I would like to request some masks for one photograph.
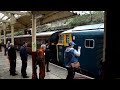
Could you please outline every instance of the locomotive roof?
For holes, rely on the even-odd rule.
[[[96,24],[90,25],[78,26],[72,29],[75,30],[84,30],[93,29],[100,28],[104,28],[104,24],[102,23],[100,24]]]
[[[104,28],[104,23],[99,23],[101,24],[96,24],[88,25],[78,26],[74,28],[63,32],[64,33],[70,33],[74,31],[86,31],[91,30],[92,31],[97,29],[102,30],[101,28]]]

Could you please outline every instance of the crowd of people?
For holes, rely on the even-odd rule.
[[[78,58],[80,55],[81,47],[78,47],[78,51],[72,47],[74,47],[74,45],[76,45],[72,40],[70,43],[69,41],[69,45],[66,49],[64,53],[66,54],[64,56],[65,60],[65,65],[68,71],[68,75],[67,75],[66,79],[73,79],[75,74],[75,71],[79,69],[80,69],[80,63],[78,62]],[[36,59],[35,65],[37,66],[38,64],[39,68],[39,79],[44,79],[45,77],[45,66],[46,68],[46,72],[50,72],[49,68],[49,64],[51,57],[50,49],[49,48],[49,44],[47,43],[45,44],[41,44],[40,48],[41,49],[37,50]],[[6,50],[8,53],[7,52],[8,56],[8,57],[10,64],[10,75],[14,76],[17,75],[16,70],[16,58],[17,60],[16,50],[13,44],[8,41],[6,45]],[[24,42],[20,49],[20,55],[22,64],[21,69],[21,76],[24,78],[29,78],[29,76],[27,76],[27,72],[26,71],[27,68],[28,54],[26,46],[27,48],[27,42]]]
[[[36,66],[37,64],[40,68],[39,79],[44,79],[45,75],[45,66],[46,68],[46,72],[50,72],[49,68],[49,64],[50,58],[51,60],[50,53],[49,44],[47,43],[45,44],[41,44],[41,46],[39,50],[37,50],[37,57],[39,57],[40,57],[39,59],[37,58],[36,61]],[[8,57],[9,63],[10,63],[10,67],[9,72],[10,70],[10,75],[14,76],[17,75],[16,70],[16,58],[17,60],[16,50],[13,44],[8,41],[6,45],[6,49]],[[22,64],[21,69],[21,76],[24,78],[29,78],[29,76],[27,76],[27,72],[26,71],[27,68],[28,54],[26,46],[27,48],[27,42],[24,42],[20,49],[20,55]]]

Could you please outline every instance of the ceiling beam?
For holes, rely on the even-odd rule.
[[[52,12],[44,16],[44,18],[46,18],[54,14],[59,12],[60,11],[56,11]]]
[[[25,13],[18,11],[5,11],[5,12],[14,14],[23,15],[31,15],[27,12],[23,12]]]
[[[5,11],[0,11],[0,13],[3,13],[5,17],[6,15],[9,19],[11,16],[11,15]]]
[[[18,20],[16,21],[21,24],[26,27],[28,26],[22,22]]]
[[[5,16],[5,15],[0,19],[1,21]]]
[[[7,20],[0,20],[0,22],[5,22],[9,23],[9,21]]]
[[[32,27],[31,14],[36,14],[36,17],[39,17],[39,19],[37,19],[37,26],[39,24],[43,25],[44,24],[53,22],[57,20],[63,19],[76,15],[76,14],[71,13],[73,12],[67,11],[31,11],[27,12],[23,13],[25,12],[15,11],[0,11],[2,13],[9,18],[5,20],[7,21],[3,20],[0,22],[7,22],[7,24],[10,24],[10,21],[12,20],[8,21],[8,19],[11,19],[11,15],[12,14],[16,15],[14,14],[22,15],[19,17],[15,17],[17,21],[15,23],[15,28],[16,30],[22,28],[28,27]],[[10,28],[10,25],[6,26],[9,28]],[[42,14],[42,16],[40,19],[40,15]]]
[[[63,19],[77,15],[77,14],[72,13],[68,11],[59,11],[59,12],[52,15],[46,18],[43,18],[42,23],[40,24],[44,24],[53,22],[57,20]]]

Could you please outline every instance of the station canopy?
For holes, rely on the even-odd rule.
[[[17,31],[23,29],[27,29],[32,27],[32,14],[34,13],[36,16],[36,26],[45,24],[53,22],[57,20],[63,19],[67,18],[66,19],[73,16],[77,15],[79,14],[72,12],[74,11],[0,11],[0,29],[3,30],[3,23],[7,24],[6,25],[6,31],[11,31],[10,24],[11,18],[11,14],[13,14],[15,19],[14,30]]]

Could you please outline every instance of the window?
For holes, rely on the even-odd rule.
[[[70,36],[68,35],[66,35],[66,42],[67,44],[70,40]]]
[[[4,20],[9,19],[7,18],[9,17],[5,16],[1,19]]]
[[[0,13],[0,18],[1,18],[5,15],[3,13]]]
[[[63,36],[64,35],[60,35],[59,39],[59,43],[63,43],[63,39],[64,41]]]
[[[94,48],[94,39],[85,39],[85,48]]]

